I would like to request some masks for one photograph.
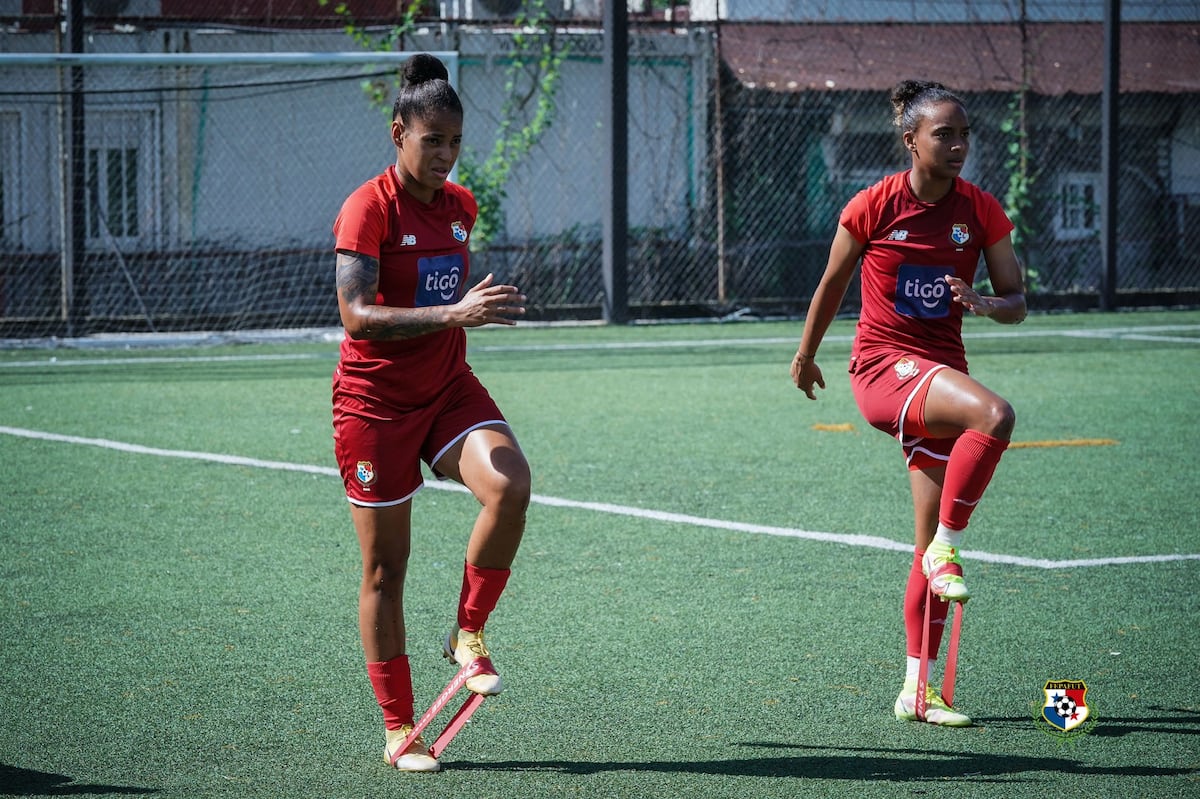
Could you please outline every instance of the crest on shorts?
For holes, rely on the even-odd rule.
[[[1090,710],[1086,702],[1087,685],[1083,681],[1073,680],[1048,680],[1044,686],[1045,702],[1042,709],[1042,719],[1053,727],[1057,733],[1069,733],[1075,731],[1089,718]]]
[[[356,462],[355,472],[355,476],[364,489],[368,489],[377,479],[377,475],[370,461],[365,460]]]
[[[920,372],[918,364],[914,361],[906,357],[902,357],[895,363],[894,368],[896,374],[899,379],[904,380],[915,376]]]
[[[962,223],[957,223],[952,225],[950,236],[952,242],[960,246],[966,244],[970,237],[969,229],[967,225]]]
[[[458,242],[466,242],[468,235],[468,231],[462,223],[461,221],[456,221],[451,224],[451,233]]]

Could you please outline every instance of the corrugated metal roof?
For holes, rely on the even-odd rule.
[[[864,24],[752,24],[724,23],[720,27],[722,57],[743,84],[780,91],[887,90],[904,77],[937,80],[958,91],[1014,91],[1021,86],[1021,31],[1017,25],[896,23]],[[1121,92],[1200,93],[1200,23],[1125,24],[1121,32]],[[1102,90],[1103,60],[1103,25],[1097,24],[1038,23],[1026,25],[1032,91],[1042,95],[1099,94]]]

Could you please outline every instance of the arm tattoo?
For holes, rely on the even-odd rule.
[[[337,252],[336,280],[338,293],[348,306],[363,305],[371,305],[375,303],[378,281],[378,262],[374,259],[358,253]]]
[[[381,340],[390,340],[412,338],[445,329],[441,309],[434,307],[410,308],[395,308],[377,304],[379,265],[377,260],[361,253],[337,252],[336,283],[339,298],[344,308],[352,312],[362,322],[358,327],[358,337]]]

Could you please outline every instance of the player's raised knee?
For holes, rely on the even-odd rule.
[[[990,435],[998,438],[1009,439],[1015,426],[1016,416],[1015,411],[1011,404],[1005,400],[999,398],[990,405],[989,412]]]

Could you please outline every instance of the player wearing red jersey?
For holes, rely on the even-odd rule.
[[[963,102],[940,84],[907,80],[896,87],[891,99],[912,168],[883,180],[855,196],[842,211],[825,271],[814,293],[799,346],[790,368],[794,383],[810,400],[826,384],[814,357],[861,260],[862,305],[849,367],[855,398],[867,422],[899,439],[908,465],[915,520],[915,550],[904,597],[907,662],[905,681],[894,710],[898,718],[914,720],[927,588],[945,600],[966,600],[969,596],[962,574],[959,541],[1010,440],[1016,417],[1009,403],[968,375],[960,328],[964,309],[1001,323],[1019,323],[1026,315],[1022,273],[1011,242],[1012,225],[995,198],[959,177],[969,148],[969,125]],[[927,722],[951,726],[970,725],[970,717],[946,705],[932,684],[927,691]],[[928,647],[936,658],[949,604],[939,600],[931,610]],[[995,295],[982,295],[972,287],[981,255]]]
[[[491,324],[512,325],[524,311],[525,297],[513,286],[496,284],[490,274],[469,289],[468,241],[478,208],[470,191],[447,181],[462,143],[463,109],[443,64],[430,54],[418,54],[404,64],[405,83],[394,106],[391,134],[398,154],[394,165],[350,194],[335,222],[337,296],[345,335],[333,381],[333,420],[335,449],[363,559],[358,619],[369,679],[383,713],[386,735],[385,760],[403,771],[437,771],[440,765],[419,737],[403,752],[397,751],[414,725],[414,699],[405,639],[403,593],[411,535],[411,500],[423,484],[419,462],[426,461],[437,475],[465,484],[482,506],[468,540],[455,623],[445,639],[443,654],[463,667],[477,660],[480,668],[465,686],[479,694],[498,694],[503,688],[483,638],[484,626],[506,584],[523,533],[530,492],[530,467],[502,413],[465,361],[465,328]]]

